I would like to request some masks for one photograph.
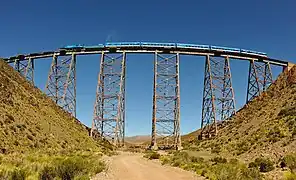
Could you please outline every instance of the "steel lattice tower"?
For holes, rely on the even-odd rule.
[[[47,95],[53,99],[57,104],[67,111],[72,114],[72,116],[76,117],[76,55],[72,53],[72,56],[70,56],[64,57],[59,59],[58,56],[54,55],[53,58],[48,77],[48,79],[45,90]]]
[[[109,140],[114,144],[118,146],[124,146],[125,122],[125,83],[126,55],[124,51],[121,55],[115,54],[108,54],[103,52],[101,56],[100,71],[98,77],[98,84],[97,88],[96,99],[94,109],[94,114],[92,126],[92,130],[91,134],[93,135],[94,130],[97,130],[102,138],[105,138]]]
[[[271,85],[273,81],[272,79],[272,75],[271,68],[269,63],[262,62],[258,62],[254,60],[251,60],[250,63],[249,68],[248,87],[247,92],[247,96],[246,103],[247,103],[253,99],[257,96],[258,96],[270,86],[270,83]]]
[[[151,147],[156,150],[159,146],[181,148],[180,127],[180,95],[179,72],[179,54],[170,55],[160,54],[156,52],[154,62],[154,82],[153,105],[152,128],[152,134]]]
[[[203,94],[202,118],[201,125],[202,128],[201,137],[205,136],[208,137],[214,136],[218,134],[217,127],[217,122],[225,120],[231,116],[236,113],[235,105],[234,92],[232,86],[231,74],[230,70],[229,59],[228,57],[223,58],[219,57],[212,57],[207,54],[205,65],[204,91]]]
[[[34,84],[34,60],[31,58],[27,59],[29,60],[25,60],[19,61],[21,60],[15,60],[14,63],[14,69],[17,71],[30,82],[33,84]]]

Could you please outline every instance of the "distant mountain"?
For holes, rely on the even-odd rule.
[[[149,135],[139,135],[135,136],[125,137],[125,141],[130,144],[140,144],[148,142],[151,140],[151,136]]]

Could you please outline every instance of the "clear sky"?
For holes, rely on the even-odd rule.
[[[45,50],[55,50],[64,45],[79,44],[86,44],[93,45],[110,41],[141,41],[164,42],[178,42],[208,44],[251,49],[266,52],[271,57],[290,60],[296,63],[296,10],[296,1],[292,0],[279,1],[275,0],[257,0],[239,1],[235,0],[211,1],[185,0],[149,0],[145,1],[133,0],[120,1],[116,0],[105,1],[95,0],[73,0],[69,1],[53,0],[26,0],[1,1],[0,32],[0,57],[6,57],[21,53],[37,52]],[[126,91],[127,102],[126,113],[126,123],[127,135],[146,134],[151,134],[153,65],[153,55],[128,55]],[[187,133],[200,127],[204,62],[204,58],[190,57],[181,57],[180,71],[181,93],[181,133]],[[88,57],[78,57],[77,72],[77,114],[79,119],[87,125],[91,125],[99,64],[99,56],[90,56]],[[231,65],[236,98],[237,108],[241,107],[245,102],[248,66],[248,62],[238,61],[231,61]],[[35,80],[37,85],[44,91],[51,59],[36,62]],[[278,74],[280,68],[275,68],[274,74]]]

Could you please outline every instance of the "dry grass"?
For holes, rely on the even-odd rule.
[[[254,168],[248,168],[247,165],[235,159],[228,160],[224,158],[218,156],[213,158],[209,160],[199,157],[194,156],[190,156],[187,152],[182,151],[180,152],[175,152],[169,155],[161,156],[160,159],[162,162],[162,164],[167,164],[187,170],[192,171],[196,173],[209,179],[230,180],[256,180],[254,179],[261,180],[263,177],[263,175],[259,173],[259,170]]]
[[[99,160],[103,154],[100,152],[89,152],[79,151],[74,153],[54,154],[50,154],[52,155],[41,153],[42,152],[31,154],[17,154],[1,155],[2,159],[0,165],[0,179],[12,179],[16,180],[21,179],[45,179],[50,180],[56,178],[66,179],[81,178],[88,179],[98,173],[99,173],[105,169],[105,164]]]
[[[0,179],[51,179],[55,178],[66,179],[73,179],[74,177],[80,179],[89,179],[90,176],[100,172],[106,167],[99,159],[103,154],[112,155],[112,147],[108,142],[96,141],[89,137],[89,129],[59,107],[43,93],[37,88],[33,86],[29,83],[8,65],[0,60]]]
[[[0,62],[0,149],[2,153],[25,152],[31,150],[39,150],[43,149],[45,151],[49,150],[52,151],[64,149],[71,150],[93,150],[102,147],[89,137],[87,128],[69,114],[60,108],[43,93],[29,83],[9,66],[1,60]]]
[[[199,130],[182,137],[184,141],[183,145],[186,149],[198,151],[205,151],[225,157],[230,158],[238,158],[244,162],[248,163],[254,161],[255,159],[264,157],[269,159],[274,162],[278,162],[283,157],[287,154],[296,152],[296,65],[290,71],[286,71],[280,75],[274,84],[264,93],[249,103],[234,116],[231,119],[228,124],[220,128],[219,131],[218,137],[208,140],[197,141],[197,135],[199,134]]]

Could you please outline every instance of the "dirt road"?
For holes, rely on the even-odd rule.
[[[95,180],[199,180],[204,179],[197,176],[190,172],[185,171],[181,169],[167,166],[163,166],[158,162],[153,161],[143,158],[141,154],[121,153],[119,156],[115,156],[108,160],[107,165],[108,163],[108,169],[107,171],[96,176]]]

